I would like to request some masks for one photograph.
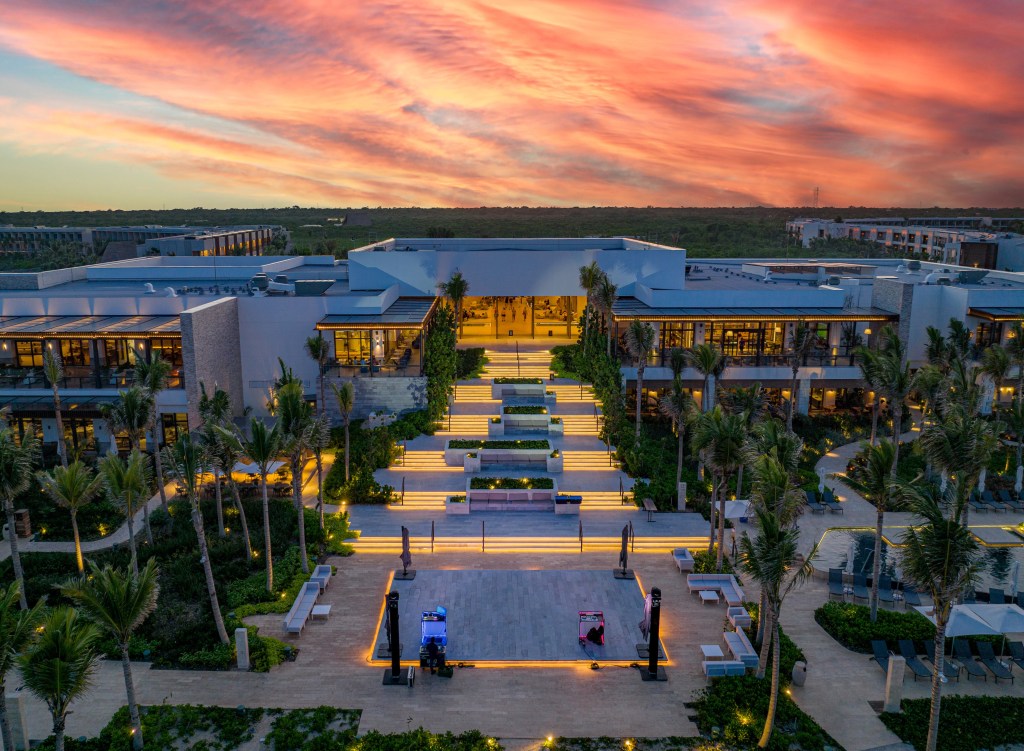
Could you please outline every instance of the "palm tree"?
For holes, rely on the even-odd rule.
[[[907,397],[914,387],[914,380],[905,357],[905,346],[891,325],[887,325],[882,331],[883,351],[879,361],[878,375],[880,392],[885,396],[893,415],[893,434],[894,454],[891,475],[895,481],[899,457],[899,443],[903,412]]]
[[[52,473],[40,472],[36,476],[41,490],[56,504],[70,510],[77,566],[79,572],[84,571],[84,566],[77,520],[78,511],[96,497],[102,488],[102,478],[95,476],[89,468],[78,460],[66,467],[55,467]]]
[[[946,377],[937,366],[929,364],[921,367],[916,371],[914,377],[915,389],[919,396],[922,413],[922,421],[927,415],[937,415],[937,404],[941,400],[944,391],[948,391],[949,385]]]
[[[298,529],[301,567],[304,573],[308,573],[308,562],[305,535],[305,512],[302,496],[303,479],[302,474],[306,458],[311,449],[315,422],[310,408],[298,384],[288,384],[277,392],[278,410],[277,414],[283,440],[283,453],[288,459],[292,475],[293,502],[298,518]]]
[[[58,454],[62,467],[68,467],[67,448],[65,438],[62,415],[60,393],[60,384],[64,377],[64,372],[62,360],[59,354],[50,347],[47,347],[44,353],[43,369],[45,377],[52,387],[57,433],[57,444]]]
[[[745,416],[745,430],[749,433],[753,426],[762,420],[767,413],[768,404],[767,397],[760,383],[756,382],[749,387],[736,387],[724,392],[721,398],[724,408],[732,414],[741,414]],[[741,461],[738,468],[736,484],[737,497],[743,497],[744,471],[747,461]]]
[[[772,647],[772,682],[769,705],[764,728],[758,744],[759,748],[766,748],[771,738],[778,702],[781,654],[781,634],[779,624],[781,608],[787,594],[813,574],[811,562],[816,554],[816,547],[805,560],[801,561],[798,556],[799,531],[795,527],[783,525],[773,512],[756,504],[754,508],[758,537],[752,541],[746,532],[740,540],[740,557],[742,569],[756,581],[765,595],[768,613],[762,613],[761,618],[770,617],[773,625],[768,644],[762,644],[762,651]]]
[[[892,472],[895,461],[895,446],[883,438],[877,445],[864,444],[865,466],[852,474],[837,475],[838,479],[862,496],[876,507],[876,523],[873,558],[872,585],[870,597],[871,622],[877,621],[879,582],[881,567],[882,539],[885,512],[892,492]]]
[[[873,394],[872,405],[872,419],[869,445],[875,445],[877,438],[877,427],[880,409],[879,396],[879,353],[866,347],[861,346],[855,350],[856,361],[866,385]]]
[[[745,415],[732,415],[726,413],[717,405],[711,412],[704,413],[697,419],[693,443],[696,450],[704,452],[706,465],[710,466],[715,477],[712,501],[712,511],[714,511],[716,498],[719,504],[718,513],[718,534],[717,571],[722,571],[724,551],[725,507],[727,483],[729,475],[733,473],[742,460],[742,455],[746,431],[745,427],[746,419]],[[712,514],[711,532],[709,536],[709,554],[715,546],[714,519]]]
[[[72,703],[85,695],[91,687],[98,661],[97,642],[101,633],[95,625],[82,617],[72,608],[62,606],[51,611],[46,617],[36,641],[18,659],[22,679],[29,691],[46,704],[51,714],[56,751],[63,751],[66,716]]]
[[[948,325],[948,335],[947,339],[951,351],[956,358],[964,361],[969,360],[971,333],[963,321],[951,318]]]
[[[591,305],[594,297],[595,292],[604,274],[595,260],[588,265],[580,267],[579,272],[579,282],[580,286],[585,292],[587,305]],[[583,341],[585,346],[588,340],[589,317],[584,314],[584,324]]]
[[[995,400],[998,404],[1000,391],[1005,381],[1009,376],[1011,368],[1010,354],[1002,347],[998,345],[992,345],[985,349],[982,354],[980,370],[981,374],[987,377],[993,383]]]
[[[725,361],[720,350],[712,343],[706,343],[695,346],[685,352],[688,364],[699,372],[703,376],[704,382],[702,397],[702,412],[707,412],[713,409],[715,401],[714,396],[715,380],[725,368]]]
[[[462,306],[465,298],[469,290],[469,283],[460,271],[456,270],[451,276],[447,282],[443,282],[438,285],[439,289],[444,296],[451,300],[454,309],[455,319],[457,322],[457,338],[462,334],[464,325],[462,318]]]
[[[104,405],[101,409],[101,413],[104,417],[112,434],[123,432],[127,433],[130,450],[141,450],[141,442],[152,423],[155,412],[155,400],[149,391],[139,386],[133,386],[128,389],[120,392],[118,400],[113,405]],[[142,507],[147,535],[151,536],[148,509],[148,503],[144,503]],[[162,463],[158,459],[158,465],[162,474]],[[163,482],[158,480],[162,490]]]
[[[350,427],[351,417],[354,407],[354,386],[350,381],[346,381],[339,387],[336,383],[331,385],[336,399],[345,433],[345,480],[348,484],[350,477]]]
[[[14,744],[6,706],[6,676],[13,666],[17,655],[23,652],[36,634],[36,626],[44,613],[45,599],[40,599],[32,609],[16,610],[15,603],[19,600],[20,590],[18,582],[13,582],[5,588],[0,588],[0,738],[4,749],[14,749]]]
[[[669,363],[674,379],[681,379],[682,372],[687,365],[686,351],[677,347],[672,349],[669,354]]]
[[[803,366],[807,357],[817,344],[819,340],[817,332],[804,322],[794,324],[790,345],[789,360],[792,373],[791,381],[789,407],[787,415],[787,429],[792,431],[797,399],[798,377],[799,368]]]
[[[655,332],[650,323],[634,320],[625,332],[625,346],[637,366],[635,440],[639,442],[642,417],[642,389],[644,373],[650,352],[653,346],[655,338]]]
[[[685,437],[687,426],[692,422],[697,411],[695,402],[691,394],[683,388],[680,380],[675,378],[671,391],[660,398],[658,406],[663,415],[671,419],[677,434],[678,442],[678,450],[676,484],[681,483]]]
[[[277,462],[282,453],[282,436],[278,423],[271,429],[262,420],[251,418],[249,428],[249,438],[221,427],[219,430],[223,438],[231,443],[242,454],[258,467],[261,482],[264,540],[264,550],[266,562],[266,588],[268,593],[273,593],[273,565],[270,526],[269,504],[267,480],[271,465]]]
[[[201,446],[193,441],[188,434],[178,439],[174,445],[164,449],[165,458],[172,473],[184,490],[191,506],[191,516],[198,544],[213,616],[220,641],[225,645],[229,642],[218,600],[205,533],[199,499],[200,477],[209,463]]]
[[[331,439],[330,426],[327,417],[323,415],[314,419],[310,434],[310,447],[316,464],[317,480],[317,503],[320,529],[324,529],[323,465],[323,452],[330,444]]]
[[[1024,405],[1016,399],[1010,406],[1000,411],[1000,416],[1016,439],[1016,467],[1022,467],[1022,454],[1024,454]]]
[[[211,433],[207,433],[203,436],[207,452],[216,472],[222,474],[232,494],[233,505],[239,515],[242,534],[245,550],[246,560],[251,563],[253,556],[252,545],[248,529],[247,518],[244,507],[241,501],[238,485],[233,478],[233,467],[242,460],[242,453],[237,443],[229,438],[225,438],[222,430],[228,429],[228,425],[217,425]]]
[[[156,406],[159,393],[166,388],[168,380],[172,367],[169,362],[161,357],[151,355],[148,360],[138,360],[135,369],[136,384],[140,385],[150,397],[151,416],[150,421],[153,439],[152,453],[156,470],[156,475],[162,508],[166,514],[169,510],[167,502],[160,444],[162,428],[158,421]]]
[[[606,275],[603,274],[595,294],[595,302],[604,319],[607,337],[607,346],[606,355],[611,358],[612,324],[613,308],[618,296],[618,290],[617,285],[613,284]]]
[[[1016,321],[1007,333],[1007,338],[1005,349],[1017,371],[1017,392],[1016,397],[1018,402],[1024,403],[1024,324]]]
[[[0,432],[0,497],[3,501],[13,568],[20,594],[20,606],[24,610],[29,608],[25,593],[24,574],[19,552],[14,513],[14,504],[30,487],[32,475],[32,466],[38,454],[38,441],[31,432],[27,432],[21,439],[20,445],[16,440],[13,432],[10,428],[2,428]]]
[[[310,358],[317,363],[318,373],[318,411],[321,416],[326,412],[325,394],[325,368],[330,356],[330,347],[327,340],[323,337],[322,332],[318,331],[316,336],[306,338],[305,349]]]
[[[792,476],[796,471],[802,454],[803,442],[795,433],[786,430],[784,423],[774,418],[755,424],[751,429],[746,444],[746,456],[745,461],[752,466],[758,457],[767,456],[773,456]]]
[[[231,413],[230,398],[226,391],[215,386],[213,395],[208,395],[204,384],[200,383],[201,393],[198,409],[202,423],[201,435],[205,446],[208,450],[207,455],[212,461],[213,455],[209,450],[217,441],[216,427],[226,424],[229,420]],[[222,490],[220,482],[220,467],[213,461],[215,501],[219,537],[224,538],[226,535],[224,523]],[[229,474],[232,468],[227,468]]]
[[[934,647],[936,656],[945,654],[945,633],[952,607],[966,590],[973,589],[979,570],[980,550],[976,540],[964,522],[963,515],[967,505],[966,500],[971,488],[958,481],[948,483],[944,494],[931,485],[901,484],[899,491],[919,520],[918,524],[908,527],[901,540],[905,548],[902,555],[903,577],[918,590],[926,593],[932,598],[935,623]],[[936,750],[941,704],[941,690],[943,678],[941,664],[937,664],[932,677],[930,718],[926,749],[932,751]]]
[[[940,330],[929,325],[926,329],[927,341],[925,349],[926,358],[929,364],[935,366],[944,374],[948,373],[951,363],[954,356],[951,348],[945,337]]]
[[[109,498],[120,505],[125,511],[128,528],[132,570],[138,573],[138,559],[135,540],[134,518],[139,506],[148,502],[152,478],[148,458],[138,450],[133,450],[126,461],[113,454],[109,454],[99,462],[100,477]],[[147,538],[152,545],[152,536],[147,526]]]
[[[141,571],[128,572],[106,566],[101,569],[94,562],[90,563],[91,574],[70,581],[61,588],[63,594],[71,599],[83,614],[115,640],[120,651],[130,717],[133,729],[132,740],[133,748],[137,751],[143,748],[142,726],[134,689],[129,651],[130,638],[137,629],[156,608],[159,591],[158,577],[155,558],[150,558]]]

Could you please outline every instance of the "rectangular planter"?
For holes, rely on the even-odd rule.
[[[503,421],[494,422],[492,419],[488,419],[488,437],[501,436],[505,436],[505,426]]]
[[[550,455],[546,457],[546,467],[548,472],[555,473],[559,473],[563,472],[564,460],[564,455],[560,452],[557,457],[551,457]]]
[[[564,422],[560,421],[556,423],[549,421],[548,426],[548,435],[564,435]]]
[[[570,502],[558,503],[556,502],[554,507],[556,515],[579,515],[581,504],[577,502]]]
[[[466,473],[479,472],[481,468],[481,455],[479,451],[473,456],[467,453],[464,458],[464,469]]]
[[[544,383],[536,384],[497,384],[492,382],[492,399],[501,399],[505,397],[535,397],[543,399],[546,394],[546,387]]]
[[[446,515],[469,515],[470,511],[470,504],[468,501],[458,502],[452,502],[446,499],[445,504],[445,511]]]
[[[547,429],[550,423],[550,415],[546,414],[503,414],[501,418],[507,433],[513,433],[517,430],[535,430],[542,431]]]
[[[554,406],[557,402],[557,395],[554,393],[549,393],[545,392],[544,401],[546,405],[550,406]]]

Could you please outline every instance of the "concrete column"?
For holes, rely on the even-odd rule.
[[[239,670],[248,671],[250,668],[249,645],[248,640],[248,632],[246,628],[240,627],[235,629],[235,638],[237,661],[237,666]]]
[[[705,325],[702,323],[695,323],[694,330],[694,338],[693,345],[697,346],[705,343]]]
[[[811,381],[807,379],[799,379],[796,398],[796,412],[800,414],[808,414],[811,390]]]
[[[677,507],[677,511],[686,511],[686,504],[687,482],[679,482],[677,488],[678,492]]]
[[[888,666],[886,681],[885,695],[883,711],[899,713],[902,698],[905,667],[905,659],[900,656],[890,656]]]
[[[14,748],[19,751],[30,748],[28,726],[25,713],[25,700],[23,691],[8,691],[5,696],[7,711],[7,717],[13,738]]]

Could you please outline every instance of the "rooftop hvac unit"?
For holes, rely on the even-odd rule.
[[[921,262],[918,260],[910,260],[907,264],[908,270],[914,272],[921,270]]]
[[[840,284],[840,276],[829,276],[826,283],[830,286],[835,286]]]

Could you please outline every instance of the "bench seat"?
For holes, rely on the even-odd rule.
[[[729,631],[723,632],[723,638],[730,652],[736,660],[741,662],[748,668],[757,668],[759,663],[759,657],[746,635],[741,629],[737,631]]]
[[[319,582],[310,580],[304,584],[284,620],[284,629],[286,633],[300,633],[308,620],[321,590]]]
[[[684,548],[678,548],[673,550],[672,554],[675,564],[681,573],[692,572],[694,565],[694,560],[692,555],[688,549]]]
[[[733,676],[743,676],[746,671],[746,667],[743,662],[737,661],[702,661],[702,671],[706,678],[711,678]]]
[[[687,584],[690,593],[708,589],[717,590],[730,606],[741,606],[744,600],[744,594],[737,581],[735,576],[726,574],[691,574],[687,574]]]

